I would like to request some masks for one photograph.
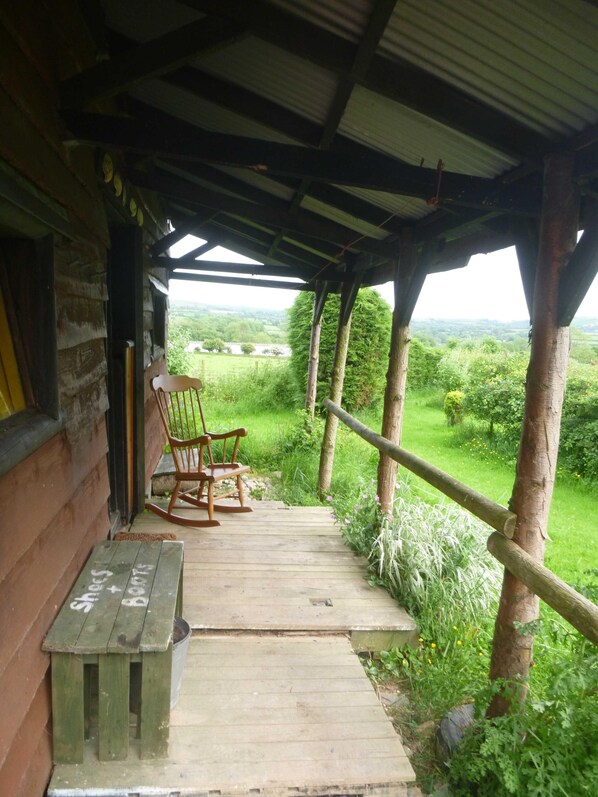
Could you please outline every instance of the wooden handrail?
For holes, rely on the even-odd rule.
[[[487,540],[488,551],[510,571],[513,575],[572,625],[594,644],[598,646],[598,607],[559,578],[545,566],[537,562],[517,544],[493,532]]]
[[[517,516],[505,508],[473,490],[444,472],[379,435],[328,399],[324,399],[323,405],[363,439],[441,491],[496,530],[488,537],[487,549],[510,572],[594,644],[598,646],[598,607],[567,584],[542,564],[537,562],[511,539],[514,532]]]
[[[495,502],[422,459],[386,439],[369,428],[345,411],[338,405],[326,398],[323,402],[324,406],[352,430],[369,443],[420,477],[509,539],[513,538],[517,516],[506,508]]]

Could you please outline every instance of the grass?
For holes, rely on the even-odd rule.
[[[282,471],[281,498],[289,503],[315,503],[319,452],[316,440],[310,449],[295,444],[285,451],[285,442],[296,432],[298,423],[296,410],[280,407],[274,403],[258,410],[249,388],[238,402],[226,403],[210,397],[206,402],[206,412],[211,425],[222,429],[244,425],[250,433],[242,446],[244,458],[257,472]],[[423,392],[407,395],[402,443],[405,448],[459,479],[488,497],[504,505],[509,502],[515,475],[514,466],[497,456],[484,444],[462,445],[454,427],[447,426],[441,405],[434,394]],[[549,523],[550,540],[547,544],[546,565],[568,582],[579,580],[586,569],[598,568],[598,530],[592,520],[595,516],[598,488],[561,471],[557,477]],[[350,493],[361,477],[367,481],[376,477],[378,451],[340,424],[335,453],[335,462],[331,492],[336,495]],[[252,368],[279,367],[285,363],[278,358],[226,355],[198,355],[215,374],[233,359],[249,376]],[[410,473],[406,478],[412,487],[423,499],[434,502],[440,499],[441,494]],[[380,428],[380,409],[360,413],[360,420],[375,429]]]
[[[257,371],[264,368],[279,367],[288,363],[288,358],[271,356],[224,354],[199,352],[194,352],[190,354],[191,364],[190,374],[203,380],[214,379],[224,376],[238,375],[251,371]]]

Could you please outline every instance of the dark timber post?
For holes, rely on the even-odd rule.
[[[558,153],[545,158],[543,201],[532,316],[532,336],[530,360],[527,373],[525,409],[515,482],[510,507],[517,515],[518,519],[513,541],[540,564],[544,558],[548,516],[555,478],[562,406],[564,396],[569,343],[569,328],[558,324],[559,282],[576,244],[579,213],[578,189],[573,182],[574,157],[567,153]],[[532,658],[533,636],[520,632],[515,625],[536,620],[539,612],[539,598],[505,569],[499,609],[495,627],[490,675],[492,679],[523,679],[523,684],[514,697],[523,701],[526,692],[525,684]],[[488,710],[488,716],[498,716],[506,713],[512,708],[508,693],[503,691],[495,696]]]
[[[341,298],[335,351],[329,397],[335,404],[341,404],[346,362],[350,333],[352,308],[359,288],[359,282],[343,284],[341,291]],[[320,458],[318,488],[321,498],[330,491],[335,448],[338,418],[328,411],[326,419]]]
[[[133,451],[134,463],[132,509],[133,515],[143,510],[145,498],[145,435],[144,412],[144,341],[143,318],[143,287],[144,283],[142,237],[142,230],[138,227],[114,228],[111,232],[111,247],[109,255],[109,311],[110,345],[115,341],[132,341],[134,345],[134,399],[133,422]],[[119,436],[123,431],[118,429],[114,432]]]
[[[394,299],[388,369],[386,379],[381,435],[395,444],[400,444],[403,419],[410,342],[411,338],[409,325],[414,305],[417,300],[423,281],[415,285],[416,252],[410,230],[405,230],[401,237],[401,246],[399,258],[395,266],[394,281]],[[379,461],[377,479],[377,490],[380,500],[380,506],[383,512],[390,513],[392,510],[398,463],[381,452]]]
[[[317,388],[317,382],[322,315],[325,301],[329,290],[328,283],[317,282],[314,294],[314,305],[312,321],[306,395],[305,402],[305,407],[312,421],[314,420]]]

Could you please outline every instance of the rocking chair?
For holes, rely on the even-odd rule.
[[[161,375],[153,379],[151,383],[171,449],[176,471],[176,484],[167,509],[151,503],[146,503],[146,508],[169,521],[183,526],[206,527],[220,526],[220,522],[214,519],[214,512],[250,512],[252,508],[244,507],[242,474],[251,470],[236,461],[240,438],[246,436],[247,430],[241,428],[222,434],[207,432],[200,397],[201,383],[199,379],[183,376]],[[178,498],[195,508],[208,509],[208,520],[199,521],[179,515],[173,512]],[[236,488],[219,495],[217,499],[237,496],[240,505],[215,504],[214,485],[226,479],[235,479]],[[215,461],[212,445],[213,441],[221,441],[220,461]],[[234,437],[234,442],[230,461],[226,459],[227,442]],[[190,489],[182,490],[182,482],[196,482],[195,486]],[[203,498],[207,486],[207,501]]]

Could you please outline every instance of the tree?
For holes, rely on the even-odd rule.
[[[223,340],[219,338],[206,338],[203,342],[203,347],[206,351],[211,352],[215,352],[222,353],[225,349],[225,344]]]
[[[349,410],[368,406],[383,395],[390,339],[391,309],[376,290],[366,288],[360,290],[354,305],[343,395],[344,404]],[[291,363],[294,375],[304,392],[306,387],[313,305],[312,293],[303,292],[297,297],[290,311],[289,338],[292,352]],[[339,295],[330,295],[327,299],[322,320],[318,374],[317,401],[321,401],[328,393],[334,353],[340,300]]]
[[[513,441],[518,441],[522,422],[525,397],[525,377],[528,357],[524,354],[502,352],[481,354],[470,362],[465,389],[464,409],[479,419],[489,423],[489,433],[493,433],[495,424],[500,424],[504,435]]]
[[[253,343],[247,342],[243,342],[240,346],[241,350],[244,355],[248,355],[252,354],[255,350],[255,346]]]

